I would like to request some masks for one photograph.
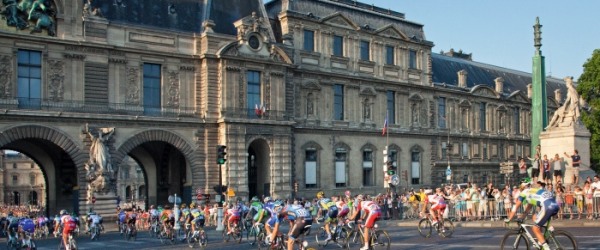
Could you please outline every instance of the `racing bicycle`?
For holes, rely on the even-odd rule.
[[[433,217],[430,213],[426,213],[426,217],[420,220],[418,224],[418,230],[421,236],[427,238],[431,237],[433,230],[435,229],[437,233],[441,236],[445,238],[450,237],[453,233],[455,228],[451,220],[447,218],[440,220],[434,225],[433,221]]]
[[[535,226],[534,224],[527,224],[522,222],[524,221],[520,219],[516,221],[518,225],[518,229],[510,229],[504,236],[501,242],[501,250],[508,249],[523,249],[527,250],[532,249],[542,249],[538,242],[532,234],[529,229]],[[551,249],[566,250],[577,250],[578,248],[576,238],[570,233],[563,230],[557,230],[552,226],[550,224],[551,218],[545,225],[541,227],[543,232],[544,237]]]

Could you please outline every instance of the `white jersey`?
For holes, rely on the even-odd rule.
[[[440,195],[434,194],[430,195],[428,195],[428,202],[434,205],[445,205],[446,203],[444,197]]]

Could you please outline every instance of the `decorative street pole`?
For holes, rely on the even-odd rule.
[[[534,26],[534,40],[535,54],[533,58],[532,79],[532,108],[531,113],[532,117],[531,130],[531,144],[530,148],[532,156],[536,154],[536,146],[540,145],[540,140],[539,136],[544,129],[548,125],[547,108],[546,80],[545,71],[545,59],[542,55],[541,48],[542,44],[541,31],[542,26],[539,22],[539,17],[536,17],[536,22]]]

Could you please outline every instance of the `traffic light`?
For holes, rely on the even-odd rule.
[[[394,166],[392,161],[388,161],[387,164],[387,173],[390,177],[391,176],[396,174],[396,167]]]
[[[217,164],[223,165],[226,161],[225,156],[226,158],[226,150],[227,146],[223,145],[218,145],[217,148]]]

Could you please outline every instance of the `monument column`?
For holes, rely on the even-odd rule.
[[[543,130],[548,125],[547,106],[546,84],[545,71],[545,59],[542,55],[541,48],[542,45],[541,40],[541,26],[539,22],[539,17],[537,17],[534,27],[534,46],[536,49],[534,57],[533,55],[532,80],[532,86],[533,90],[532,97],[532,107],[531,114],[532,112],[531,145],[531,156],[534,156],[536,152],[536,146],[540,144],[540,134]]]

